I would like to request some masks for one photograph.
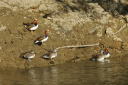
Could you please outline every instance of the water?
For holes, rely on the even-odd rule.
[[[47,67],[30,69],[28,70],[13,70],[0,71],[0,85],[128,85],[128,64],[127,59],[119,59],[115,60],[110,60],[110,62],[101,63],[99,62],[84,61],[76,63],[69,63],[61,65]]]

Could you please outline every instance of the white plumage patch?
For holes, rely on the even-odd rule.
[[[41,40],[42,43],[47,41],[48,39],[48,35],[47,37],[43,37],[45,38]]]
[[[37,29],[39,27],[38,23],[37,25],[30,28],[29,30],[33,31]]]
[[[35,57],[35,53],[29,53],[29,52],[23,55],[23,57],[27,59],[31,59]]]

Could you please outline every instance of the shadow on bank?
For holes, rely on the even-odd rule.
[[[74,0],[70,2],[77,5],[73,5],[68,3],[67,4],[65,0],[55,0],[58,2],[63,4],[65,12],[66,11],[70,10],[74,11],[78,11],[82,10],[87,11],[91,9],[88,4],[89,3],[97,3],[107,12],[108,12],[114,16],[114,17],[120,15],[127,15],[128,13],[128,4],[125,4],[120,1],[122,0],[116,0],[118,1],[112,0]]]

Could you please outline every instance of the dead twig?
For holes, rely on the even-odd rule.
[[[93,44],[83,45],[78,45],[66,46],[58,47],[54,49],[54,50],[58,51],[59,49],[70,48],[79,48],[86,47],[90,47],[99,45],[99,43],[95,43],[97,44]]]
[[[118,31],[114,33],[114,35],[118,33],[124,29],[126,26],[127,28],[127,24],[126,24],[122,26]]]

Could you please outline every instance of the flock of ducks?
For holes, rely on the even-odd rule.
[[[23,24],[28,31],[34,31],[38,29],[39,25],[38,26],[38,21],[39,20],[35,19],[30,23],[23,23]],[[44,36],[41,36],[37,38],[34,42],[35,45],[39,45],[40,46],[45,42],[48,40],[48,36],[49,30],[45,30],[44,32]],[[51,60],[57,56],[57,50],[52,50],[54,51],[50,51],[46,54],[42,56],[44,59],[50,59]],[[31,52],[27,52],[22,55],[23,58],[29,60],[29,61],[34,58],[35,58],[35,52],[33,51],[29,51]]]
[[[91,57],[90,60],[92,61],[96,61],[103,62],[108,58],[110,57],[110,53],[107,48],[104,49],[99,52],[101,53]],[[39,20],[35,19],[30,23],[23,23],[24,27],[25,26],[27,30],[32,31],[36,31],[34,30],[38,29],[39,25],[38,26],[38,21]],[[44,32],[44,36],[42,36],[38,38],[34,41],[34,44],[37,45],[41,46],[42,44],[48,40],[48,34],[49,30],[47,30]],[[45,59],[49,59],[51,60],[54,59],[57,55],[57,51],[59,50],[52,50],[54,51],[49,51],[46,55],[45,53],[42,57]],[[35,52],[33,51],[29,51],[31,52],[26,52],[22,57],[28,60],[30,60],[34,58],[35,58]]]

